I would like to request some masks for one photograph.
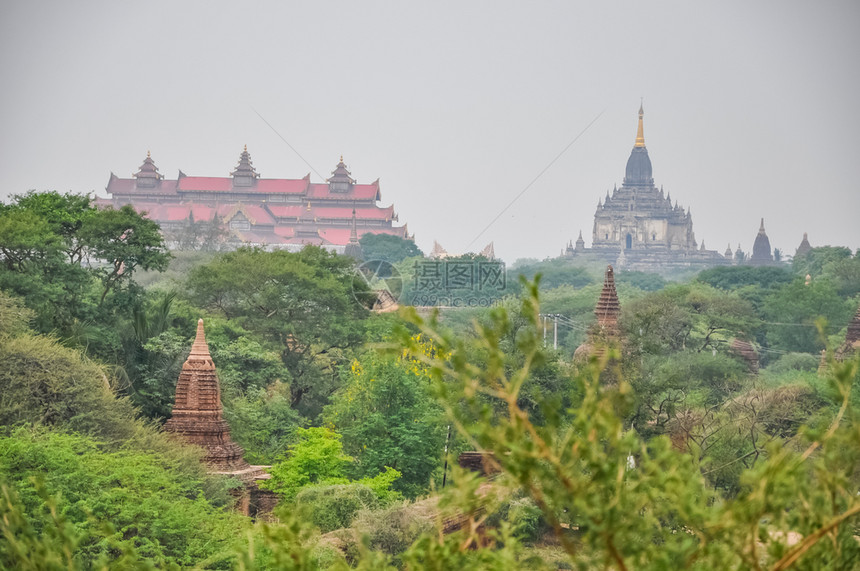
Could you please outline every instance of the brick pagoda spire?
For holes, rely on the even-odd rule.
[[[619,332],[617,324],[620,311],[620,304],[618,300],[614,279],[614,271],[612,265],[608,265],[606,270],[603,288],[599,299],[595,309],[595,314],[597,318],[597,323],[601,331],[606,335],[615,335]]]
[[[596,323],[590,328],[586,342],[579,346],[574,353],[574,360],[579,361],[586,359],[592,355],[600,357],[604,354],[606,345],[617,341],[620,335],[618,324],[620,313],[620,305],[617,295],[614,279],[614,271],[612,265],[608,265],[605,273],[604,284],[594,312],[597,319]]]
[[[177,384],[175,402],[171,417],[164,426],[165,430],[181,435],[188,442],[202,447],[207,452],[203,461],[216,471],[225,472],[232,472],[250,469],[249,465],[243,458],[244,450],[231,440],[228,423],[222,419],[222,406],[220,396],[220,389],[215,366],[205,339],[203,320],[199,319],[197,333],[188,358],[183,365]]]
[[[853,319],[849,324],[847,328],[845,343],[836,351],[836,358],[839,360],[851,359],[856,351],[860,350],[860,309],[859,307]]]

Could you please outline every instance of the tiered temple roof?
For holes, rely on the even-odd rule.
[[[795,253],[795,257],[804,255],[809,252],[813,248],[808,240],[808,236],[806,232],[804,232],[802,240]]]
[[[219,472],[239,472],[248,471],[252,468],[243,458],[244,450],[230,438],[229,426],[222,416],[222,408],[219,383],[214,363],[205,340],[203,321],[201,318],[198,322],[197,333],[188,358],[183,365],[177,384],[175,402],[170,418],[164,425],[165,430],[181,435],[186,441],[199,446],[205,450],[204,462],[212,469]]]
[[[769,240],[764,227],[764,219],[762,217],[759,231],[754,242],[752,254],[750,258],[750,263],[754,265],[765,265],[773,262],[773,257]]]
[[[218,222],[227,226],[239,242],[268,246],[282,246],[312,244],[333,247],[339,251],[347,245],[353,228],[359,238],[366,233],[389,234],[411,239],[406,226],[394,226],[398,219],[393,205],[383,207],[376,204],[381,198],[379,179],[369,184],[359,184],[350,176],[342,157],[329,179],[323,183],[312,183],[309,174],[300,179],[266,179],[259,177],[246,146],[240,155],[238,164],[228,177],[205,177],[187,176],[181,170],[175,180],[166,180],[158,171],[149,153],[136,174],[131,178],[121,178],[111,173],[106,190],[112,198],[97,200],[100,205],[117,207],[129,204],[160,224],[165,233],[179,230],[194,222]]]
[[[695,237],[690,209],[682,207],[654,183],[652,164],[644,138],[644,110],[640,105],[636,138],[626,164],[622,187],[615,185],[598,204],[595,212],[591,247],[587,249],[580,235],[575,246],[569,241],[563,255],[569,257],[588,256],[642,270],[651,270],[677,267],[725,265],[731,261],[720,253],[700,247]]]

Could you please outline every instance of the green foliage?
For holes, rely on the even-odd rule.
[[[36,423],[75,431],[113,440],[129,439],[135,429],[135,412],[127,399],[117,398],[109,386],[109,379],[102,367],[85,359],[76,351],[63,347],[54,340],[43,337],[25,335],[14,338],[0,338],[0,425],[9,426]]]
[[[32,310],[28,309],[20,298],[9,295],[0,290],[0,336],[16,336],[28,331],[30,322],[33,318],[35,314]]]
[[[802,276],[809,274],[813,279],[825,273],[828,266],[842,261],[851,259],[852,253],[850,249],[845,247],[824,246],[815,248],[804,254],[795,257],[792,261],[792,268],[797,275]]]
[[[480,367],[465,359],[465,341],[445,335],[413,314],[412,318],[446,357],[425,357],[448,412],[476,448],[492,452],[507,481],[516,484],[538,505],[568,557],[568,563],[578,568],[657,569],[770,568],[848,568],[860,562],[860,546],[851,535],[860,510],[854,478],[860,466],[860,437],[849,399],[852,384],[857,382],[859,362],[833,367],[832,383],[843,399],[837,418],[826,428],[801,432],[794,446],[785,446],[778,438],[761,447],[763,460],[740,475],[740,488],[736,500],[724,500],[708,486],[696,457],[677,452],[664,436],[645,441],[626,429],[615,412],[630,407],[631,388],[622,377],[616,387],[600,387],[600,371],[609,361],[594,359],[585,376],[575,379],[584,397],[569,411],[546,412],[546,424],[535,425],[517,404],[518,394],[529,375],[531,364],[541,360],[538,330],[537,286],[532,285],[522,313],[532,316],[532,333],[518,335],[518,348],[525,356],[523,367],[509,374],[499,341],[509,333],[511,323],[503,311],[494,312],[492,325],[482,330],[480,340],[488,355]],[[484,516],[475,508],[477,484],[466,480],[451,491],[464,517],[463,531],[441,540],[425,536],[406,555],[410,565],[417,561],[426,566],[464,565],[464,551],[478,542],[477,525]],[[480,549],[476,551],[496,562],[516,555]],[[580,531],[576,541],[560,524],[578,524]],[[792,547],[786,544],[787,533],[798,532],[802,540]],[[486,404],[488,398],[500,401],[502,415]],[[415,350],[415,343],[403,338]]]
[[[296,428],[296,442],[289,447],[289,454],[286,459],[272,466],[270,472],[272,479],[264,483],[266,488],[274,490],[287,500],[293,499],[301,488],[309,485],[324,484],[344,484],[348,482],[345,476],[346,467],[352,458],[344,454],[340,435],[325,427],[312,427],[310,428]]]
[[[369,313],[353,298],[353,288],[364,288],[363,281],[355,281],[351,260],[317,247],[308,246],[296,253],[280,250],[269,253],[261,249],[243,248],[220,256],[210,263],[194,268],[188,280],[192,300],[200,306],[219,313],[273,346],[291,375],[290,385],[293,405],[303,414],[313,417],[318,414],[327,397],[337,386],[336,366],[343,357],[343,352],[361,344],[363,321]]]
[[[690,348],[699,351],[724,348],[726,342],[735,336],[742,337],[753,334],[761,325],[751,304],[735,294],[725,292],[703,284],[674,285],[634,300],[630,303],[623,305],[621,323],[631,346],[642,353],[661,354]]]
[[[767,367],[768,371],[772,373],[783,373],[789,371],[816,371],[820,362],[820,357],[818,356],[806,353],[785,353]]]
[[[231,435],[234,441],[245,449],[245,459],[252,464],[271,464],[286,452],[289,444],[294,440],[295,430],[300,424],[301,420],[297,412],[291,407],[289,386],[276,380],[266,388],[251,387],[243,395],[224,401],[224,417],[231,427]]]
[[[784,285],[766,298],[763,308],[763,314],[770,323],[767,332],[767,339],[772,347],[783,351],[796,352],[815,353],[824,348],[824,343],[816,328],[816,321],[822,317],[836,330],[845,326],[852,316],[855,304],[851,301],[843,299],[832,284],[825,280],[813,280],[810,285],[805,285],[803,278],[796,278],[792,283]]]
[[[169,459],[143,452],[127,450],[102,451],[96,441],[86,437],[20,429],[9,436],[0,438],[0,481],[5,481],[18,496],[29,524],[38,532],[46,532],[57,523],[54,515],[44,510],[45,499],[36,482],[43,481],[46,493],[57,498],[56,513],[62,514],[68,533],[74,533],[74,560],[85,562],[117,556],[110,542],[128,542],[138,554],[156,565],[191,565],[226,549],[232,549],[235,533],[243,526],[238,516],[216,509],[203,495],[203,480],[177,470]],[[114,529],[105,542],[98,521],[109,521]]]
[[[394,235],[366,233],[359,240],[365,260],[380,260],[395,264],[402,261],[407,258],[419,257],[423,257],[423,253],[417,246],[413,240],[408,240]]]
[[[311,522],[324,533],[350,526],[360,510],[365,509],[372,509],[378,506],[378,500],[374,491],[365,485],[354,483],[352,484],[318,485],[305,487],[295,496],[295,507]]]
[[[644,291],[657,291],[663,288],[667,285],[667,281],[663,277],[658,274],[638,271],[623,270],[615,273],[615,279],[617,284],[622,284],[631,286]]]
[[[333,395],[330,405],[325,410],[323,419],[343,436],[344,450],[355,460],[348,469],[354,477],[371,477],[390,466],[403,475],[394,487],[410,498],[426,492],[434,471],[440,467],[445,435],[445,426],[441,419],[441,411],[430,395],[430,380],[423,365],[414,360],[401,357],[382,357],[372,351],[361,356],[345,374],[346,378],[343,388]],[[432,353],[432,346],[428,345],[425,350]]]
[[[549,289],[564,285],[580,288],[596,282],[590,274],[580,263],[564,260],[555,259],[516,267],[516,273],[530,280],[534,278],[537,274],[541,274],[541,289]]]
[[[413,504],[401,503],[387,508],[372,510],[365,510],[358,513],[353,525],[356,531],[362,536],[366,537],[370,548],[392,556],[399,556],[409,548],[420,536],[433,530],[433,522]]]
[[[771,290],[788,283],[793,279],[792,272],[782,267],[766,266],[723,266],[702,270],[696,277],[696,281],[706,284],[719,289],[731,291],[747,286],[753,285],[764,290]]]

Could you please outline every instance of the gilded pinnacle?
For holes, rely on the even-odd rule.
[[[644,111],[642,106],[640,103],[639,118],[637,134],[634,147],[645,147],[644,133],[643,122]]]

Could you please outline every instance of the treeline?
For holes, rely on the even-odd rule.
[[[0,207],[0,478],[4,491],[0,564],[27,568],[50,560],[67,567],[198,566],[206,568],[453,568],[701,568],[782,565],[793,549],[784,538],[799,533],[804,556],[792,561],[797,568],[843,567],[857,561],[858,432],[854,417],[858,363],[822,365],[821,349],[838,347],[860,299],[860,258],[844,248],[818,248],[780,268],[729,267],[706,270],[687,283],[672,283],[652,274],[617,272],[623,336],[614,361],[574,367],[572,353],[586,338],[603,278],[595,269],[542,263],[540,284],[507,278],[516,291],[494,309],[447,312],[427,324],[414,314],[377,314],[368,310],[368,283],[355,273],[353,260],[310,246],[296,253],[243,248],[228,252],[169,253],[156,227],[129,208],[98,210],[85,197],[33,192]],[[272,464],[270,486],[280,494],[279,524],[256,525],[229,511],[231,482],[207,476],[198,463],[199,453],[165,437],[158,427],[170,414],[175,386],[199,317],[203,317],[231,432],[252,464]],[[446,465],[445,451],[491,450],[504,475],[492,484]],[[361,244],[406,273],[421,251],[388,237]],[[556,352],[546,345],[542,312],[560,316],[561,344]],[[759,354],[758,374],[734,340],[749,341]]]

